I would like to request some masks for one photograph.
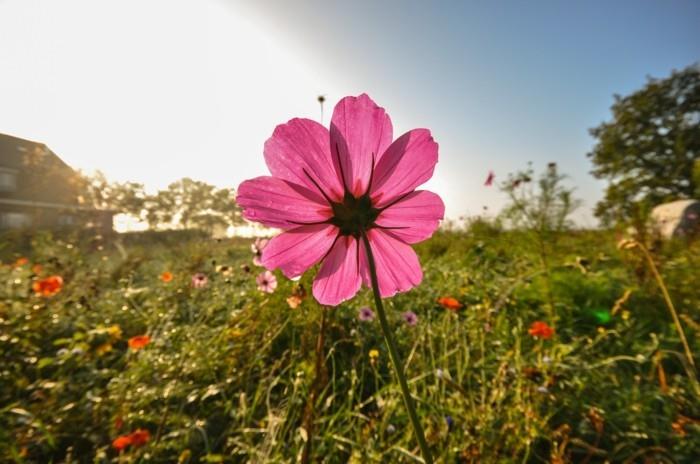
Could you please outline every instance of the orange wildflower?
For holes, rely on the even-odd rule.
[[[148,335],[140,335],[132,337],[128,340],[128,346],[133,350],[139,350],[143,348],[149,344],[151,340]]]
[[[160,275],[160,280],[165,283],[171,282],[173,279],[173,274],[167,270]]]
[[[536,338],[546,339],[550,339],[554,334],[555,330],[545,322],[541,321],[534,321],[531,325],[528,331],[530,335]]]
[[[453,297],[448,297],[444,296],[439,298],[438,298],[437,302],[446,309],[456,312],[463,307],[463,304]]]
[[[63,278],[57,275],[53,275],[40,280],[35,281],[32,285],[32,288],[36,294],[41,296],[48,297],[52,296],[56,294],[62,289],[63,285]]]
[[[21,267],[27,264],[30,261],[25,257],[20,257],[14,262],[12,266],[16,268],[19,267]]]
[[[32,272],[37,275],[41,273],[43,269],[43,266],[40,264],[34,264],[32,267]]]

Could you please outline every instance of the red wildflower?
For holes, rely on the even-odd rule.
[[[112,443],[112,445],[116,450],[121,451],[129,446],[140,447],[146,444],[150,439],[150,432],[145,429],[138,429],[129,434],[123,435],[116,438]]]
[[[128,340],[128,346],[133,350],[139,350],[143,348],[149,344],[151,340],[148,335],[140,335],[132,337]]]
[[[531,326],[528,331],[530,335],[536,338],[546,339],[550,339],[554,334],[555,330],[545,322],[541,321],[536,321],[531,324]]]
[[[436,301],[446,309],[456,312],[464,306],[458,300],[452,297],[441,297]]]
[[[145,429],[138,429],[130,434],[132,442],[131,444],[135,447],[139,447],[145,445],[150,439],[150,432]]]
[[[112,443],[112,445],[116,450],[121,451],[128,446],[132,444],[133,440],[130,434],[126,435],[123,435],[116,438]]]
[[[35,281],[32,286],[32,288],[36,294],[41,296],[48,297],[52,296],[56,294],[62,289],[63,285],[63,278],[57,275],[53,275],[43,279]]]

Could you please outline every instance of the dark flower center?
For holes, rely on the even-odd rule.
[[[331,206],[333,211],[333,218],[329,221],[340,229],[340,235],[350,235],[356,238],[360,237],[363,231],[367,231],[374,226],[374,222],[378,217],[380,210],[373,207],[369,195],[365,194],[357,199],[346,190],[342,203],[335,202],[331,202]]]

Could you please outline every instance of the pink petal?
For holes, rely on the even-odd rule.
[[[329,143],[329,133],[327,129],[315,121],[305,119],[295,118],[284,124],[277,126],[272,135],[266,142],[264,146],[264,156],[270,172],[274,176],[305,187],[318,193],[320,187],[330,198],[336,201],[342,199],[344,192],[341,179],[334,168]]]
[[[312,192],[302,187],[274,177],[264,176],[245,181],[238,188],[236,200],[243,210],[243,217],[249,220],[261,223],[269,227],[275,227],[285,229],[296,227],[301,224],[325,221],[332,216],[332,211],[329,205]]]
[[[313,283],[313,294],[319,303],[325,305],[335,306],[353,297],[361,287],[361,280],[358,268],[359,261],[357,240],[351,236],[340,236],[324,261]]]
[[[374,157],[377,162],[390,144],[393,136],[392,124],[388,114],[365,94],[355,97],[345,97],[335,106],[331,122],[330,137],[330,148],[334,157],[334,163],[337,170],[344,176],[345,185],[357,198],[367,192]]]
[[[431,178],[438,159],[438,145],[433,139],[429,130],[425,129],[415,129],[404,134],[392,143],[376,165],[373,179],[371,196],[375,204],[379,207],[383,206],[411,191]]]
[[[417,255],[409,245],[394,237],[391,232],[378,229],[371,229],[367,233],[375,260],[380,294],[382,298],[390,297],[399,292],[405,292],[418,285],[422,280],[423,275]],[[363,244],[360,255],[360,270],[364,284],[371,289],[371,281],[366,253]]]
[[[391,234],[407,243],[416,243],[429,238],[437,228],[441,219],[443,219],[445,207],[440,197],[436,194],[429,191],[414,191],[382,211],[375,222],[378,226],[391,229]]]
[[[338,233],[338,228],[328,224],[319,224],[315,225],[302,226],[288,230],[273,238],[263,250],[261,262],[268,269],[280,268],[284,275],[289,278],[297,277],[314,265],[326,254],[331,247]]]

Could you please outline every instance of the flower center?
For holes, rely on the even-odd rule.
[[[342,203],[331,202],[331,206],[333,211],[333,218],[329,221],[339,228],[341,235],[351,235],[358,239],[361,235],[362,231],[366,231],[373,227],[374,223],[380,212],[380,210],[373,207],[368,193],[356,199],[350,192],[346,192]]]

